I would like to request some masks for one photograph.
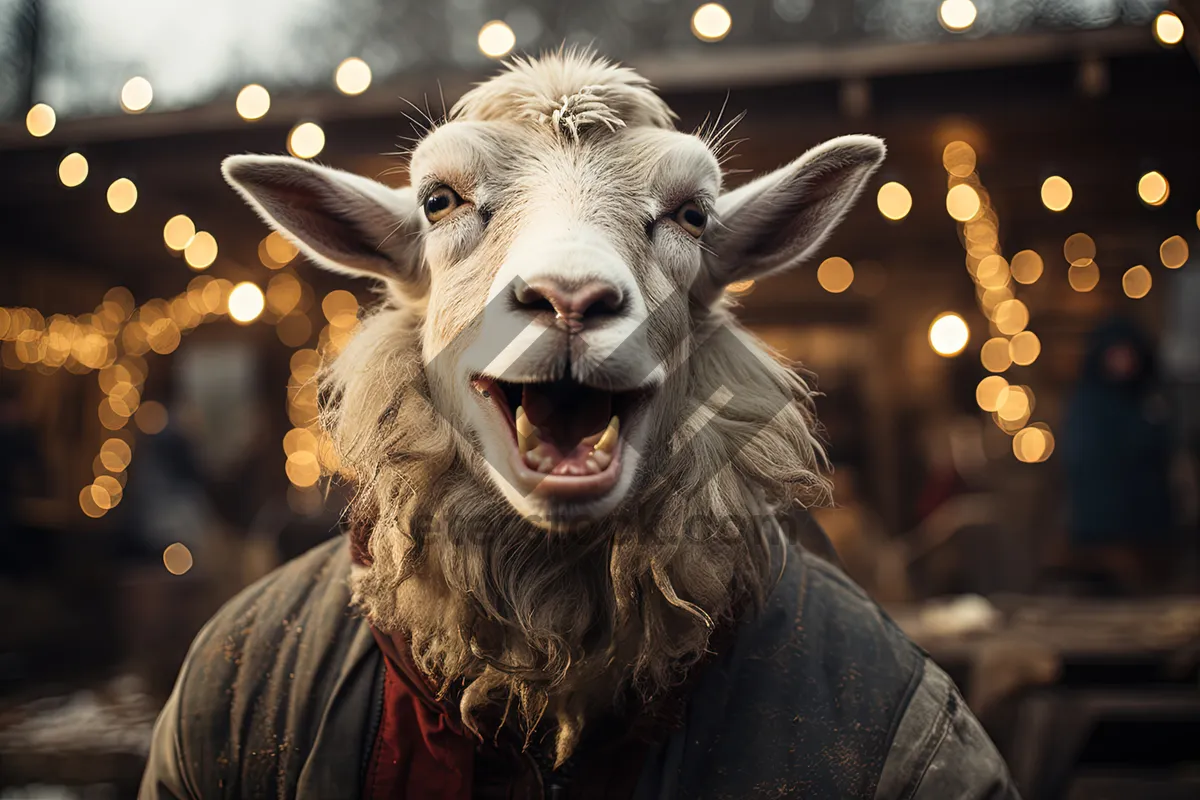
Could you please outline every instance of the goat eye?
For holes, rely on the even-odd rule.
[[[673,214],[674,221],[688,233],[694,237],[698,238],[703,234],[707,224],[708,216],[702,208],[694,201],[689,201],[680,206]]]
[[[455,209],[463,202],[461,197],[452,189],[444,184],[434,189],[427,197],[424,202],[424,213],[429,222],[434,223],[445,217]]]

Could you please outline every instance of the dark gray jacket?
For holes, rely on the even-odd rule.
[[[709,664],[689,698],[685,724],[647,759],[636,792],[637,800],[729,798],[995,799],[1017,797],[1004,763],[951,682],[840,570],[802,551],[791,550],[783,576],[762,614],[744,623],[731,650]],[[382,692],[383,658],[365,621],[350,610],[347,580],[351,564],[345,540],[339,536],[276,571],[232,599],[197,636],[157,725],[140,798],[358,798],[375,735]]]

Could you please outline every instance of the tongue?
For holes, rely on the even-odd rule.
[[[611,418],[611,393],[566,382],[549,384],[527,384],[523,389],[522,404],[529,419],[539,430],[540,437],[553,443],[560,452],[569,455],[583,439],[603,431]]]

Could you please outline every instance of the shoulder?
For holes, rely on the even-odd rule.
[[[150,763],[169,759],[189,793],[201,796],[259,791],[265,785],[285,794],[317,735],[317,728],[343,666],[366,626],[350,608],[350,558],[345,538],[338,536],[272,572],[228,601],[197,635],[184,662],[173,694],[158,723]]]
[[[897,725],[922,678],[926,657],[849,578],[834,566],[799,549],[789,549],[782,576],[761,613],[743,625],[733,649],[708,669],[688,720],[689,752],[682,761],[686,784],[692,782],[699,796],[738,796],[739,792],[791,795],[786,787],[803,786],[802,796],[872,797]]]

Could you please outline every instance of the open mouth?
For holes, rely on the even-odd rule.
[[[568,379],[549,382],[515,383],[477,375],[471,385],[485,399],[507,428],[512,448],[510,462],[517,479],[527,489],[543,494],[581,496],[602,494],[612,488],[619,479],[623,425],[628,426],[638,401],[638,392],[614,392],[584,385]]]

